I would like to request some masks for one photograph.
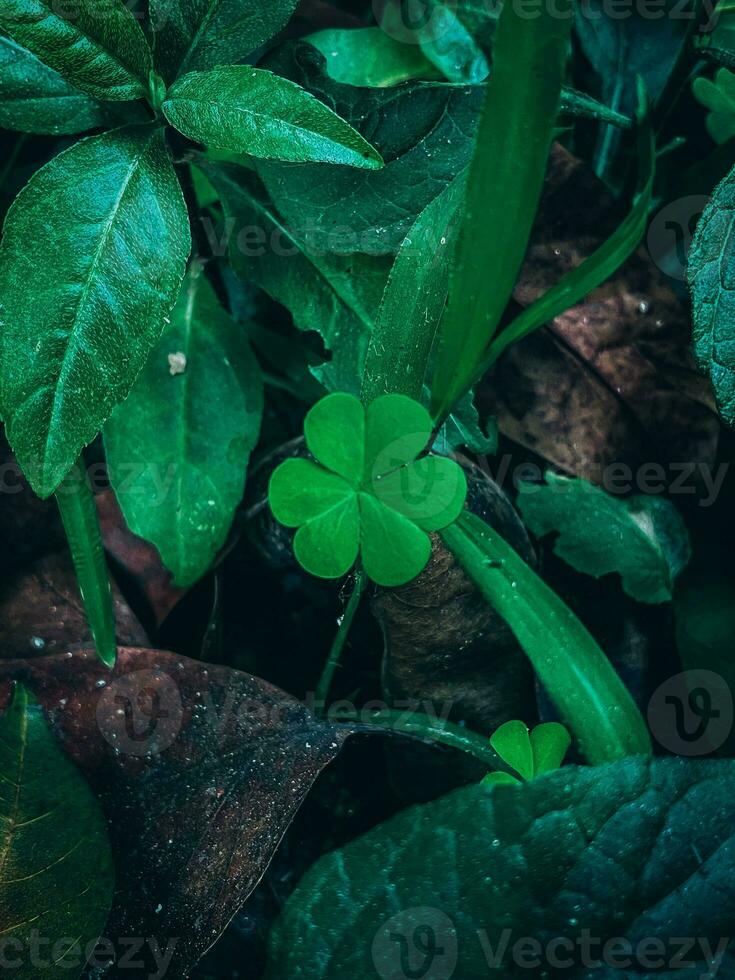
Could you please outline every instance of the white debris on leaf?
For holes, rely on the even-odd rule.
[[[171,376],[174,376],[182,374],[186,371],[187,363],[186,355],[182,352],[174,352],[169,354],[168,355],[168,359],[169,369]]]

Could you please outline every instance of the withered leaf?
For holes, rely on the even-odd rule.
[[[499,427],[506,436],[562,470],[599,483],[608,465],[621,462],[633,467],[652,461],[664,466],[683,461],[710,464],[715,458],[719,428],[709,382],[697,372],[690,351],[690,317],[685,301],[680,300],[645,248],[641,248],[612,279],[537,333],[509,350],[482,385],[479,401],[484,412],[498,415]],[[552,153],[545,192],[529,250],[515,292],[515,300],[525,308],[599,246],[621,219],[601,184],[588,168],[557,145]]]
[[[113,672],[101,666],[91,651],[35,659],[0,662],[0,711],[8,704],[12,680],[21,680],[36,696],[64,749],[80,767],[100,799],[107,818],[116,869],[116,894],[105,936],[121,954],[125,937],[147,937],[138,959],[147,963],[141,976],[154,969],[154,952],[171,952],[170,976],[186,977],[200,956],[213,944],[260,879],[288,825],[317,775],[337,754],[347,732],[316,720],[298,701],[264,681],[225,667],[202,664],[167,652],[142,649],[122,649]],[[119,962],[105,976],[126,976],[129,972]]]

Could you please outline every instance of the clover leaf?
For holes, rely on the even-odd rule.
[[[316,462],[296,457],[283,462],[272,475],[268,495],[274,516],[281,524],[298,528],[294,540],[294,552],[299,563],[312,574],[325,578],[338,578],[347,572],[360,556],[365,573],[380,586],[398,586],[416,577],[427,564],[432,547],[428,532],[448,527],[460,514],[468,489],[463,471],[452,459],[434,455],[420,455],[431,442],[432,420],[423,405],[403,395],[391,394],[378,397],[366,408],[353,394],[333,393],[316,403],[307,415],[304,427],[306,443]]]
[[[566,728],[557,722],[542,723],[530,731],[522,721],[512,720],[501,725],[490,738],[490,744],[500,758],[516,771],[518,778],[506,772],[499,771],[488,774],[482,781],[485,785],[508,784],[530,780],[545,773],[559,768],[571,743],[571,738]]]

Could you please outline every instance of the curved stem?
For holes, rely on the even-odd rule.
[[[356,733],[372,733],[395,732],[419,737],[471,755],[488,766],[492,771],[506,771],[514,774],[510,768],[505,765],[489,743],[489,739],[452,722],[435,719],[423,713],[402,711],[390,709],[380,709],[370,714],[367,720],[358,712],[353,715],[340,711],[337,720],[347,722],[354,720],[362,723],[355,727]]]
[[[116,657],[116,644],[114,611],[109,577],[102,542],[98,517],[92,492],[88,484],[85,470],[80,459],[61,484],[55,494],[72,556],[82,599],[98,657],[106,666],[113,667]]]
[[[348,633],[356,612],[366,584],[366,577],[362,569],[355,572],[353,589],[344,614],[340,622],[326,663],[318,683],[315,694],[315,705],[326,705],[331,685]]]

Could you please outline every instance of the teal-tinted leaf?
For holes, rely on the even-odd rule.
[[[724,143],[735,136],[735,75],[732,71],[722,68],[716,74],[713,80],[703,77],[699,77],[694,80],[692,88],[693,93],[699,102],[709,110],[706,122],[707,130],[714,141],[719,144]]]
[[[34,54],[15,43],[12,39],[0,36],[0,127],[28,132],[55,135],[76,133],[103,125],[109,120],[103,106],[65,81],[55,70],[42,63]]]
[[[121,0],[106,0],[102,10],[97,0],[75,0],[75,4],[67,5],[50,0],[5,0],[0,7],[0,29],[58,73],[78,89],[100,99],[122,101],[138,99],[146,94],[152,61],[148,44],[136,19]]]
[[[555,553],[577,570],[595,577],[617,572],[621,577],[624,591],[638,601],[650,603],[668,602],[672,599],[675,580],[688,562],[691,554],[688,534],[682,519],[673,504],[663,498],[641,495],[620,499],[584,480],[570,478],[547,472],[545,485],[523,483],[519,485],[518,505],[529,528],[540,537],[557,531],[554,547]]]
[[[425,29],[418,31],[418,39],[421,50],[429,61],[451,82],[478,83],[486,79],[489,73],[488,59],[482,49],[463,22],[453,4],[433,3],[429,23]],[[493,8],[493,4],[488,4],[488,12]],[[486,36],[492,32],[486,29]]]
[[[195,263],[187,276],[167,329],[151,354],[130,395],[105,425],[105,445],[112,484],[128,525],[138,535],[154,543],[178,585],[187,586],[201,578],[226,540],[236,509],[242,499],[249,456],[259,437],[263,400],[262,377],[245,332],[221,306],[199,263]]]
[[[372,495],[363,492],[359,497],[360,519],[362,528],[361,557],[366,574],[374,581],[385,587],[398,586],[414,579],[423,570],[431,554],[431,543],[429,537],[413,522],[388,506],[384,506]]]
[[[163,105],[163,111],[170,123],[191,139],[225,150],[298,163],[316,161],[376,170],[384,164],[380,155],[347,123],[321,102],[292,82],[267,71],[246,66],[225,66],[206,72],[195,72],[184,76],[171,88]]]
[[[353,495],[353,489],[344,478],[308,460],[297,458],[285,460],[274,472],[269,483],[269,504],[274,515],[279,522],[289,527],[295,527],[308,522],[341,505]]]
[[[530,739],[533,752],[534,770],[535,777],[560,768],[564,758],[571,744],[571,738],[566,728],[560,724],[553,721],[535,726],[530,733]]]
[[[423,210],[402,243],[389,277],[370,339],[363,378],[362,396],[366,403],[381,394],[392,392],[402,393],[414,399],[421,398],[436,331],[445,307],[449,284],[449,275],[457,227],[460,219],[465,187],[464,178],[456,179]]]
[[[156,64],[169,82],[184,72],[209,69],[217,65],[239,62],[270,39],[284,27],[296,8],[298,0],[188,0],[150,0],[150,13],[155,36]]]
[[[732,170],[716,188],[698,223],[688,257],[688,278],[693,308],[693,347],[699,365],[711,378],[721,416],[728,425],[735,426],[735,263],[733,256],[732,242],[735,235],[735,170]]]
[[[511,3],[503,6],[494,41],[493,66],[477,137],[477,146],[470,168],[464,214],[455,255],[447,310],[441,325],[438,355],[432,386],[432,415],[443,420],[471,383],[476,368],[499,323],[521,267],[543,185],[549,148],[554,130],[566,64],[572,9],[571,1],[553,12],[543,9],[535,19],[525,18]]]
[[[319,577],[336,578],[346,573],[360,554],[365,573],[377,584],[389,587],[409,582],[425,567],[432,549],[427,531],[443,528],[455,520],[464,503],[467,490],[464,474],[453,460],[431,456],[415,459],[428,445],[432,424],[425,407],[398,393],[381,396],[366,408],[353,394],[332,393],[319,401],[308,412],[305,423],[306,445],[320,465],[301,459],[288,459],[277,468],[270,479],[269,500],[274,516],[287,526],[300,526],[294,540],[294,552],[302,567]]]
[[[361,517],[356,493],[351,493],[328,511],[312,519],[298,529],[294,539],[294,554],[303,568],[311,574],[324,578],[338,578],[346,574],[356,561],[361,541]]]
[[[630,759],[599,768],[568,767],[526,784],[465,787],[430,803],[410,808],[320,860],[309,870],[289,899],[271,937],[266,980],[372,980],[377,974],[399,978],[435,966],[426,976],[463,978],[541,976],[547,962],[566,963],[558,975],[574,980],[624,980],[707,976],[713,970],[706,954],[723,956],[722,971],[727,975],[735,962],[729,937],[735,909],[732,887],[735,814],[735,765],[730,761],[656,760]],[[651,940],[663,945],[662,959],[670,963],[686,936],[706,939],[689,947],[690,968],[650,969]],[[631,969],[589,965],[612,948],[618,965],[620,946],[606,945],[624,936],[636,954]],[[529,939],[540,950],[529,959]],[[583,937],[594,939],[585,949]]]
[[[311,369],[328,390],[359,393],[367,347],[390,266],[388,257],[349,256],[343,257],[326,253],[310,237],[302,238],[281,218],[255,178],[241,167],[208,165],[206,171],[221,198],[225,214],[225,231],[230,260],[235,271],[242,279],[253,281],[290,311],[299,330],[317,330],[331,354],[330,360]]]
[[[42,710],[28,691],[19,683],[9,706],[0,717],[0,779],[4,786],[0,799],[0,931],[2,935],[4,970],[18,980],[56,980],[61,975],[78,978],[87,957],[104,928],[113,897],[114,870],[107,831],[101,808],[83,776],[62,750],[45,721]]]
[[[0,404],[8,438],[25,473],[39,495],[50,496],[73,465],[82,447],[91,442],[114,407],[127,396],[177,297],[190,247],[188,218],[181,190],[166,150],[163,131],[153,126],[132,126],[76,143],[37,172],[15,201],[6,219],[0,254]]]
[[[446,454],[464,446],[473,453],[485,455],[497,453],[498,441],[498,428],[496,420],[492,418],[482,424],[474,401],[474,391],[470,390],[457,402],[441,428],[434,445],[436,451]]]
[[[532,664],[539,678],[587,759],[594,765],[635,754],[650,753],[650,740],[643,720],[630,694],[593,638],[572,612],[500,536],[480,519],[465,511],[456,523],[442,532],[442,538],[485,598],[508,623]]]
[[[528,780],[532,779],[534,775],[534,756],[528,728],[522,721],[513,720],[507,722],[498,728],[490,738],[490,744],[503,761],[507,762],[523,779]]]
[[[326,70],[330,78],[342,84],[363,87],[389,87],[411,79],[430,78],[436,74],[433,66],[424,55],[418,45],[403,43],[378,27],[352,29],[327,29],[308,36],[305,40],[322,54],[326,60]]]
[[[380,153],[385,161],[384,169],[368,173],[351,169],[307,164],[297,169],[274,161],[257,161],[258,172],[284,221],[301,238],[307,237],[314,248],[322,252],[349,254],[360,252],[372,255],[395,254],[421,212],[469,164],[477,118],[483,100],[483,87],[456,86],[437,82],[411,82],[392,88],[361,88],[337,83],[326,74],[324,56],[311,45],[303,42],[284,46],[266,63],[268,68],[297,82],[323,101],[358,130]]]
[[[318,401],[309,412],[304,425],[304,430],[307,446],[319,463],[356,485],[361,482],[364,469],[365,439],[365,412],[359,401],[349,394],[335,393],[331,397]]]

